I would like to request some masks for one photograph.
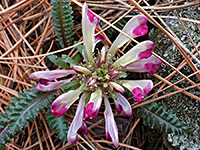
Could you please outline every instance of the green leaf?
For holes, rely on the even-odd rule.
[[[160,129],[160,131],[168,133],[182,134],[189,131],[189,127],[183,122],[174,114],[172,110],[167,110],[167,109],[163,104],[157,103],[151,103],[151,104],[143,106],[137,109],[137,114],[138,116],[143,118],[143,121],[145,125],[147,125],[152,128],[156,128]]]
[[[55,64],[62,67],[64,69],[68,69],[71,67],[61,58],[56,57],[58,56],[53,55],[49,55],[48,57],[50,60],[51,61]]]
[[[57,36],[57,40],[58,40],[62,48],[69,46],[73,44],[74,36],[73,28],[74,24],[72,13],[73,13],[72,8],[70,5],[70,4],[69,0],[52,0],[51,2],[52,6],[51,9],[52,21],[54,28],[55,26],[54,31]]]
[[[80,54],[78,52],[73,58],[74,61],[78,63],[80,62],[82,58]]]
[[[75,80],[77,81],[68,82],[61,85],[60,88],[66,89],[74,87],[80,84],[80,81],[79,80]]]
[[[0,123],[0,148],[4,146],[5,144],[6,143],[18,133],[20,132],[22,128],[27,126],[28,122],[33,121],[34,119],[39,113],[38,111],[42,109],[47,106],[47,105],[51,100],[53,96],[55,91],[49,92],[45,92],[47,93],[37,91],[35,88],[30,88],[32,89],[24,90],[23,93],[19,93],[19,97],[17,97],[13,98],[14,102],[15,103],[9,103],[9,106],[6,110],[4,115],[0,113],[0,117],[2,117]]]
[[[70,66],[77,66],[79,64],[74,60],[72,59],[68,56],[64,54],[62,55],[62,59],[66,62],[70,64]]]
[[[61,140],[66,141],[67,141],[68,126],[64,116],[58,117],[56,117],[51,114],[50,105],[48,105],[47,109],[46,118],[48,125],[53,129],[56,134],[58,134],[58,136]]]
[[[76,50],[77,48],[78,52],[82,54],[83,48],[83,46],[82,45],[78,45],[79,46],[76,46]],[[79,43],[77,42],[75,42],[75,44]]]

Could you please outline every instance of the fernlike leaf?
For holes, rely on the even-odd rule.
[[[73,13],[72,8],[70,5],[70,4],[69,0],[52,0],[51,2],[52,6],[51,10],[52,20],[53,26],[55,27],[54,29],[56,36],[57,34],[57,39],[59,42],[62,48],[67,47],[73,44],[74,37],[73,26],[74,25],[72,13]]]
[[[160,131],[168,133],[183,134],[185,131],[185,133],[189,131],[189,127],[174,114],[172,110],[167,110],[167,108],[162,104],[154,103],[149,104],[151,105],[146,105],[142,107],[141,107],[137,110],[137,114],[138,116],[143,118],[143,120],[144,124],[150,126],[148,127],[160,129]]]
[[[38,111],[46,107],[51,100],[54,94],[54,91],[50,92],[45,92],[47,93],[37,91],[35,88],[30,88],[32,89],[25,90],[21,93],[17,94],[20,96],[13,98],[13,103],[9,103],[9,107],[6,109],[5,114],[0,114],[1,119],[0,124],[0,148],[4,147],[6,143],[18,133],[25,127],[27,126],[28,122],[33,121],[34,119],[39,113]]]

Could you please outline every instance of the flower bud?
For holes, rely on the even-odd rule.
[[[78,73],[81,74],[89,75],[93,73],[88,69],[84,67],[80,66],[72,66],[72,69]]]
[[[125,92],[124,88],[120,85],[114,82],[109,82],[109,84],[112,88],[113,86],[113,90],[116,92],[124,94],[123,93]]]

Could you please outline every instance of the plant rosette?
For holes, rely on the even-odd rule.
[[[112,59],[117,51],[117,49],[121,47],[131,39],[120,33],[109,49],[102,47],[97,56],[94,56],[94,52],[96,44],[105,38],[101,35],[95,36],[95,29],[99,24],[98,19],[88,8],[87,4],[85,2],[82,8],[82,27],[84,48],[82,52],[81,52],[85,62],[77,65],[71,64],[71,70],[63,70],[41,71],[32,73],[29,78],[40,83],[35,88],[41,91],[49,91],[59,89],[61,85],[73,82],[77,83],[78,88],[72,90],[71,89],[57,97],[51,105],[51,114],[57,117],[63,116],[74,102],[80,97],[79,103],[76,112],[75,116],[70,126],[68,133],[68,141],[73,144],[79,140],[79,136],[82,136],[88,132],[87,127],[84,121],[95,118],[98,114],[102,101],[104,101],[105,107],[104,115],[105,119],[106,138],[108,141],[112,141],[117,148],[119,144],[118,135],[118,130],[110,104],[109,100],[113,98],[117,112],[128,117],[132,116],[132,110],[130,105],[126,98],[123,95],[125,91],[124,88],[126,88],[132,92],[136,101],[141,103],[144,99],[144,96],[148,94],[153,88],[153,82],[150,80],[127,80],[119,79],[127,76],[126,71],[135,72],[147,72],[151,74],[154,74],[162,62],[152,54],[154,43],[150,41],[144,41],[136,45],[120,58],[115,61]],[[124,32],[133,38],[146,35],[148,31],[146,16],[138,15],[128,21],[122,30]],[[66,77],[70,74],[70,78],[69,78],[55,82],[53,80]]]

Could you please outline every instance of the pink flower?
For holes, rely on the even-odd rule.
[[[68,134],[68,141],[72,144],[76,143],[79,139],[78,133],[79,134],[82,136],[88,132],[87,128],[84,122],[83,121],[84,108],[85,104],[85,99],[87,98],[88,94],[86,93],[84,93],[81,97],[80,101],[77,108],[75,116],[69,129]]]
[[[71,81],[72,79],[73,78],[68,78],[70,79],[55,82],[50,82],[40,83],[39,82],[35,88],[38,90],[43,91],[43,92],[55,90],[60,88],[59,87],[63,84]]]
[[[69,78],[69,79],[56,82],[51,82],[52,80],[60,78],[65,77],[71,74],[76,74],[76,72],[72,70],[54,70],[50,71],[40,71],[32,73],[29,77],[30,79],[35,81],[39,81],[39,83],[35,88],[41,91],[47,92],[45,91],[50,91],[54,90],[59,89],[59,87],[63,84],[71,81],[72,79],[73,78]]]
[[[110,82],[109,84],[113,89],[114,91],[118,93],[122,93],[122,95],[125,91],[124,88],[120,85],[114,82]]]
[[[106,138],[108,141],[112,141],[115,146],[118,147],[119,143],[118,138],[118,129],[116,123],[114,119],[114,114],[113,116],[112,110],[107,97],[105,96],[104,95],[105,108],[104,117],[105,115],[106,131]]]
[[[144,100],[144,96],[150,92],[152,90],[153,86],[153,82],[150,80],[137,80],[133,81],[125,80],[121,80],[122,85],[131,91],[132,91],[133,95],[134,95],[134,99],[138,102],[142,102]]]
[[[102,100],[102,90],[101,92],[100,88],[96,88],[95,92],[92,93],[89,101],[87,104],[86,108],[85,109],[84,119],[86,120],[95,118],[98,114],[98,112],[100,108]]]
[[[83,74],[88,75],[92,73],[90,70],[84,67],[80,66],[72,66],[72,69],[78,73],[79,74]]]
[[[99,25],[98,20],[90,10],[88,10],[88,6],[85,2],[82,8],[82,28],[83,36],[83,40],[85,47],[86,51],[85,51],[86,53],[83,52],[82,54],[86,61],[91,61],[93,60],[93,56],[92,53],[94,52],[95,42],[95,36],[94,38],[95,30],[96,26]]]
[[[146,17],[141,15],[136,15],[138,16],[135,16],[127,22],[127,23],[122,30],[124,32],[133,38],[136,38],[137,37],[146,35],[148,31],[147,22],[147,21]],[[108,53],[109,54],[112,56],[116,53],[117,49],[122,47],[123,45],[129,41],[130,41],[130,39],[124,35],[120,33],[116,39],[113,43]]]
[[[57,116],[55,117],[59,117],[65,114],[65,113],[69,108],[79,97],[79,96],[82,92],[81,87],[79,87],[79,88],[75,90],[71,90],[61,95],[57,98],[54,101],[51,106],[51,111],[52,115]]]
[[[149,41],[145,41],[140,43],[135,46],[125,54],[117,60],[116,60],[113,65],[115,69],[116,68],[120,66],[124,67],[125,66],[130,64],[131,63],[138,61],[138,60],[150,57],[152,55],[152,51],[154,46],[153,42]]]
[[[117,94],[118,98],[115,100],[114,100],[117,110],[118,113],[122,113],[122,115],[129,117],[132,115],[132,111],[131,107],[129,103],[125,97],[119,93]]]
[[[158,68],[159,68],[162,63],[162,61],[153,55],[148,58],[146,59],[141,59],[126,66],[121,69],[125,71],[138,72],[147,72],[151,74],[157,73],[156,72]]]
[[[71,74],[75,74],[76,73],[72,70],[54,70],[50,71],[40,71],[32,73],[29,77],[30,80],[38,81],[44,84],[47,82],[52,81],[52,80],[60,78],[65,77]]]

